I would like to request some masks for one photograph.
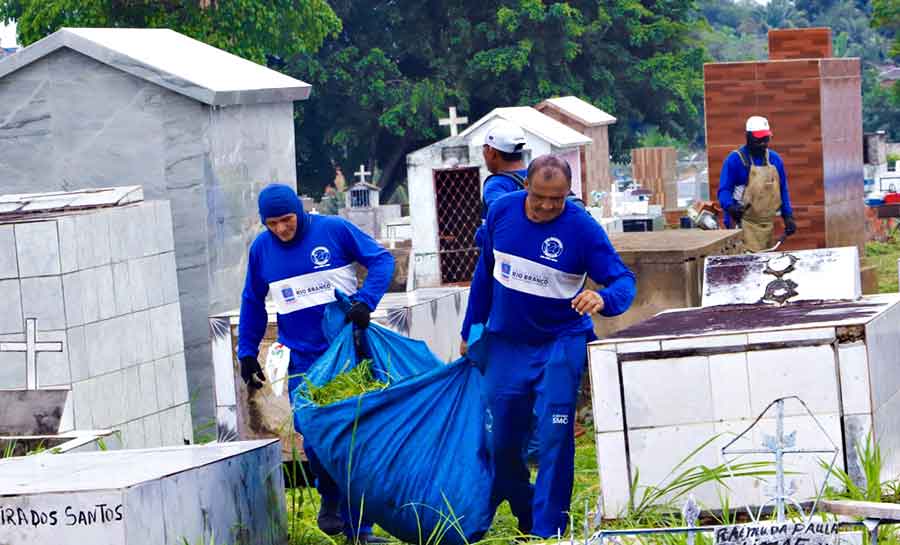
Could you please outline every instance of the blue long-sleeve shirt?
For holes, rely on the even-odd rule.
[[[731,227],[733,222],[726,210],[734,203],[734,191],[736,186],[746,185],[749,177],[749,169],[745,165],[738,153],[733,152],[728,155],[721,170],[719,187],[717,195],[721,207],[725,210],[725,226]],[[793,213],[789,195],[786,173],[782,159],[775,151],[769,150],[770,165],[776,167],[780,180],[780,188],[782,204],[781,209],[782,216],[792,216]],[[740,148],[740,152],[750,159],[754,165],[760,166],[764,164],[764,157],[755,158],[750,155],[746,145]]]
[[[483,195],[482,220],[486,220],[488,211],[492,204],[498,199],[512,192],[521,190],[522,186],[512,177],[508,174],[503,172],[490,175],[485,181],[483,189]],[[524,179],[527,174],[527,168],[513,171]]]
[[[461,333],[463,338],[467,339],[472,325],[482,323],[491,332],[532,342],[542,342],[564,334],[593,333],[592,321],[589,315],[580,316],[571,306],[571,301],[583,290],[586,275],[605,288],[598,291],[604,302],[603,316],[615,316],[625,312],[631,304],[636,294],[635,277],[618,256],[601,226],[586,212],[567,200],[563,213],[558,218],[546,223],[536,223],[528,219],[525,212],[526,191],[517,191],[499,199],[493,204],[488,214],[483,246],[472,283],[467,310]]]
[[[240,314],[238,349],[238,357],[256,356],[268,322],[265,300],[270,291],[278,314],[278,340],[292,350],[303,353],[316,354],[324,352],[328,345],[321,326],[325,304],[334,301],[335,287],[374,310],[388,288],[393,274],[394,260],[390,253],[351,223],[339,217],[310,215],[307,228],[289,243],[284,243],[267,230],[259,234],[251,246]],[[369,270],[366,279],[359,292],[354,262],[359,262]]]

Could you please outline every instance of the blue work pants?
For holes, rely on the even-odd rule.
[[[519,520],[519,530],[541,537],[551,537],[566,532],[574,475],[574,425],[577,396],[586,360],[586,335],[564,336],[541,344],[528,344],[492,334],[487,340],[487,362],[485,372],[485,391],[488,407],[487,421],[495,467],[495,482],[492,497],[495,507],[505,500],[509,501],[513,513]],[[530,484],[530,473],[523,456],[523,450],[528,442],[534,416],[536,416],[536,435],[538,442],[538,470],[535,485]]]

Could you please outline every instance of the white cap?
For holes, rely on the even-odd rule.
[[[765,117],[757,116],[752,116],[747,119],[746,124],[746,131],[751,133],[756,138],[761,138],[772,135],[768,121]]]
[[[518,126],[502,120],[496,122],[488,131],[485,138],[485,144],[493,148],[506,153],[514,153],[522,150],[526,143],[524,131]]]

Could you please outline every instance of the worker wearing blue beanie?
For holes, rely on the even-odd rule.
[[[278,341],[290,350],[289,385],[292,407],[294,390],[310,366],[327,350],[328,344],[321,327],[325,306],[335,300],[335,288],[351,296],[353,303],[346,317],[358,328],[368,327],[371,312],[375,309],[389,286],[395,264],[391,254],[351,223],[339,217],[306,214],[294,189],[282,184],[270,184],[259,194],[259,218],[266,228],[251,245],[240,315],[238,351],[242,378],[250,387],[261,388],[265,377],[258,360],[259,345],[269,324],[265,300],[270,293],[277,312]],[[372,535],[371,525],[352,518],[338,486],[321,466],[313,446],[305,443],[304,448],[322,500],[318,521],[320,529],[331,536],[343,533],[359,543],[378,543],[386,540]],[[368,274],[362,287],[358,288],[355,262],[367,267]]]

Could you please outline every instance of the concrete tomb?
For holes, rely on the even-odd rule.
[[[262,545],[280,545],[288,541],[283,473],[277,440],[269,440],[198,446],[67,454],[62,456],[40,455],[0,460],[0,540],[6,545],[54,544],[59,545],[164,545],[211,543],[250,543]]]
[[[239,305],[248,247],[260,228],[256,207],[256,195],[267,182],[296,183],[293,101],[306,99],[311,89],[307,84],[167,29],[65,28],[0,61],[0,138],[4,142],[0,174],[6,192],[56,191],[126,185],[142,185],[149,199],[165,199],[171,203],[178,282],[182,293],[183,334],[193,409],[199,423],[213,418],[214,402],[207,316]]]
[[[837,464],[859,482],[862,470],[854,447],[872,433],[884,455],[883,479],[900,472],[900,374],[895,363],[900,359],[900,295],[892,294],[859,297],[858,271],[847,273],[858,260],[853,248],[752,255],[755,264],[764,258],[774,275],[746,265],[746,256],[707,258],[705,301],[713,306],[666,311],[588,347],[598,461],[603,487],[604,512],[613,517],[626,507],[633,479],[639,472],[642,484],[656,484],[692,450],[718,434],[724,434],[697,454],[687,465],[723,463],[719,450],[734,434],[743,431],[774,398],[795,395],[801,398],[840,448]],[[811,448],[821,435],[804,411],[795,407],[786,413],[785,430],[797,429],[797,448]],[[796,495],[808,498],[825,477],[816,455],[793,456],[792,468],[812,477],[802,483]],[[729,482],[731,507],[762,504],[763,491],[750,478]],[[710,486],[698,490],[698,501],[711,508],[719,507],[717,490]],[[720,287],[716,279],[730,278],[734,288]],[[770,435],[774,424],[768,416],[761,423]],[[736,266],[726,273],[728,260]],[[759,282],[764,275],[772,279],[767,283]],[[832,292],[820,290],[822,281]],[[756,434],[754,448],[763,438]],[[729,293],[733,302],[725,304]]]
[[[595,331],[598,336],[605,337],[666,310],[700,305],[704,279],[703,259],[711,256],[736,254],[742,251],[742,234],[735,230],[721,230],[707,231],[695,229],[646,232],[610,233],[610,240],[624,262],[637,276],[637,296],[631,308],[625,314],[612,318],[594,316]],[[597,287],[588,279],[588,287]]]
[[[591,139],[591,143],[581,148],[580,154],[581,172],[581,190],[579,194],[586,204],[590,202],[591,195],[595,192],[609,194],[612,190],[612,180],[609,161],[609,127],[617,122],[616,118],[585,101],[575,96],[565,96],[545,100],[533,108],[554,119]],[[602,212],[606,217],[612,213],[607,198],[600,201]]]
[[[35,391],[57,388],[72,390],[56,429],[30,430],[31,434],[103,429],[119,429],[122,443],[129,448],[183,444],[193,438],[181,323],[171,212],[168,201],[144,201],[140,186],[75,192],[0,196],[0,297],[6,304],[0,318],[0,389]],[[0,429],[6,416],[0,412]]]
[[[269,324],[260,349],[260,360],[266,371],[268,381],[266,386],[259,390],[248,389],[240,377],[236,349],[238,338],[239,310],[210,317],[210,328],[214,335],[213,352],[216,372],[217,432],[220,440],[252,439],[274,437],[281,437],[284,458],[288,460],[297,455],[302,456],[302,438],[294,432],[292,414],[287,391],[287,380],[279,376],[273,376],[279,360],[283,363],[289,358],[289,351],[277,342],[277,316],[271,307],[269,314]],[[468,301],[469,289],[460,287],[425,288],[409,292],[387,293],[372,315],[373,321],[403,335],[424,341],[439,358],[449,362],[459,358],[459,333]]]

